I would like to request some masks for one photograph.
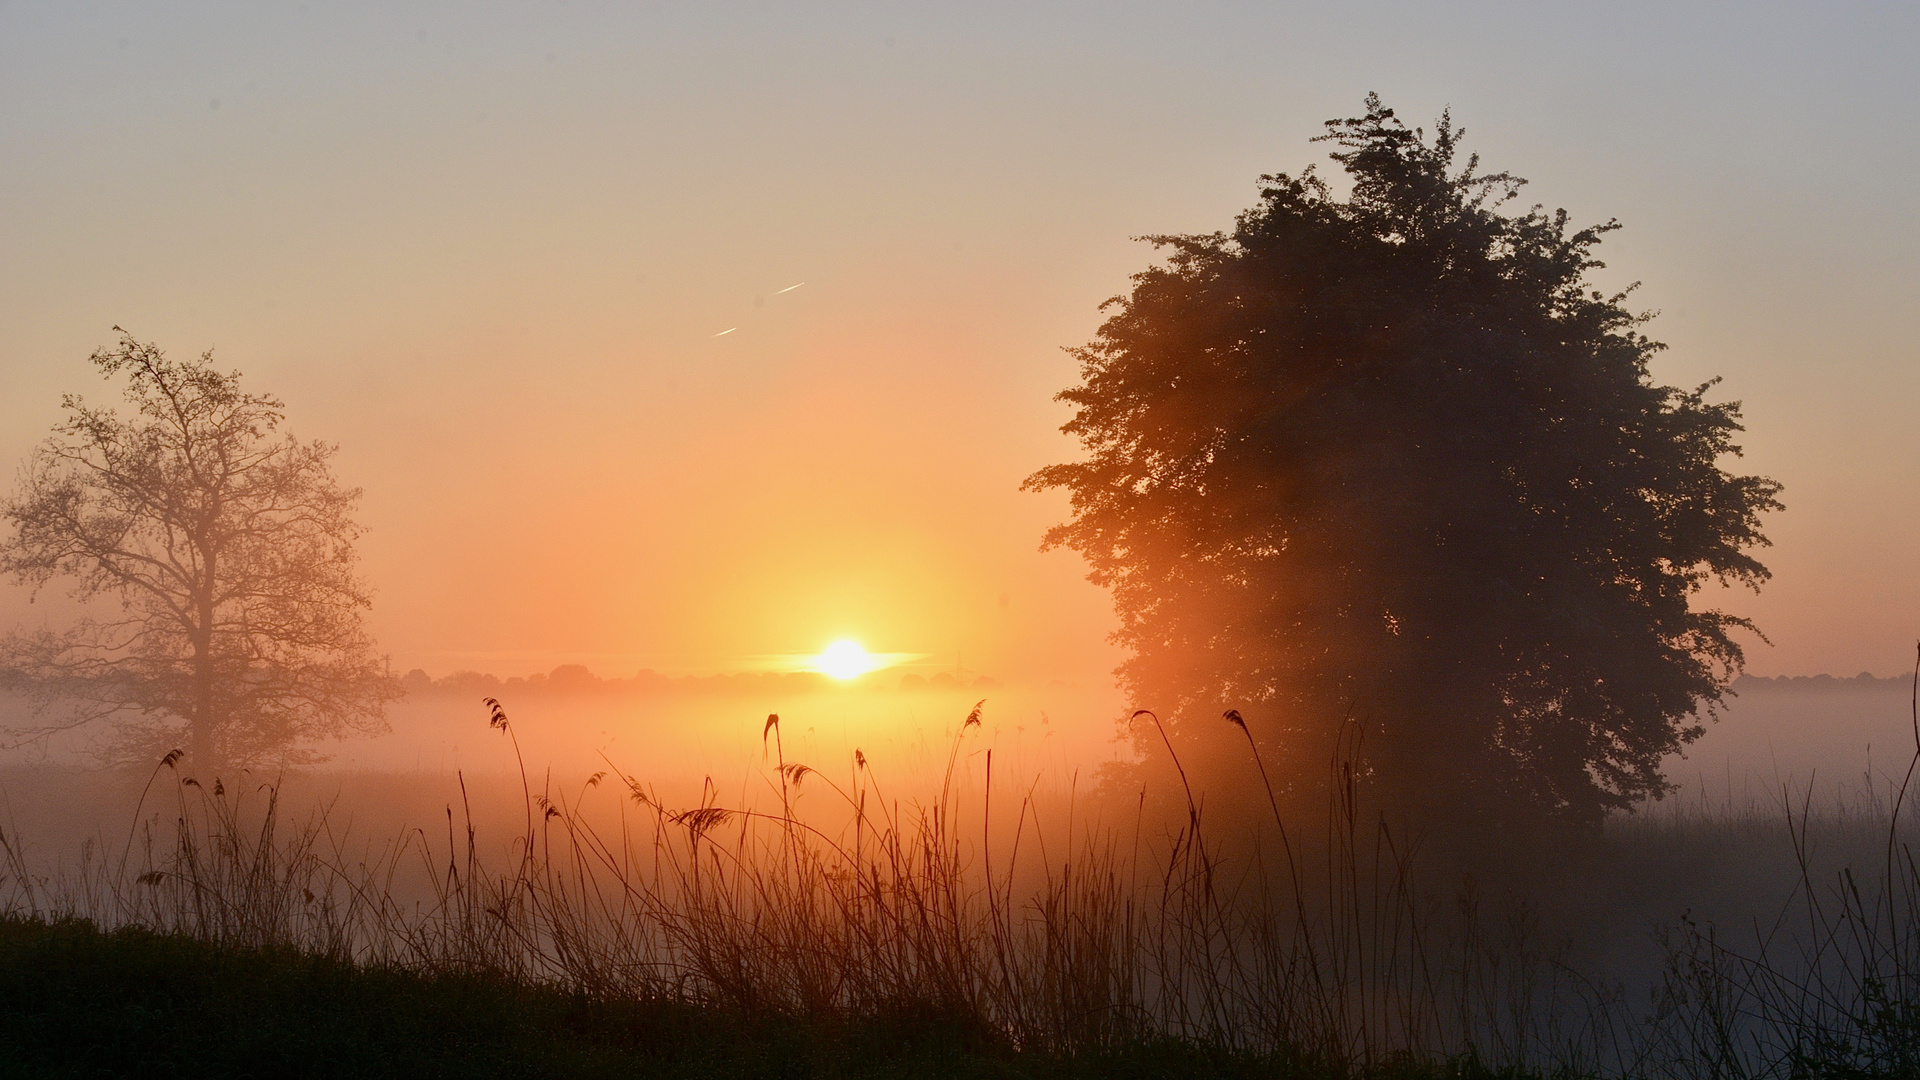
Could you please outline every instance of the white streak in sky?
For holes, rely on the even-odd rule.
[[[735,327],[720,332],[712,336],[717,338],[734,332],[739,328]]]
[[[791,291],[800,287],[806,283],[802,282],[779,290],[775,295],[779,295]]]

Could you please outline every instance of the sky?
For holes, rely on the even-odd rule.
[[[841,638],[1002,679],[1100,684],[1116,663],[1110,607],[1072,552],[1038,550],[1065,498],[1017,490],[1032,469],[1075,456],[1054,394],[1075,381],[1073,347],[1154,255],[1137,235],[1220,230],[1256,198],[1259,175],[1324,162],[1311,138],[1374,90],[1413,124],[1450,110],[1487,166],[1529,177],[1526,199],[1625,227],[1603,243],[1603,285],[1641,283],[1663,382],[1690,387],[1711,378],[1746,410],[1743,468],[1785,483],[1764,592],[1712,598],[1760,625],[1749,669],[1764,675],[1909,669],[1920,625],[1920,303],[1919,7],[1909,4],[965,4],[89,4],[0,2],[0,463],[22,462],[58,418],[62,393],[113,396],[85,359],[120,327],[179,355],[204,351],[287,403],[290,431],[339,444],[335,473],[362,490],[363,570],[378,594],[369,624],[397,667],[520,674],[578,662],[606,675],[731,671]],[[40,618],[20,588],[0,586],[0,624]]]

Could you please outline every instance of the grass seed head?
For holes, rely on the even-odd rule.
[[[693,837],[697,839],[700,835],[726,820],[732,812],[722,807],[704,807],[673,815],[673,820],[686,826]]]
[[[508,727],[508,717],[499,701],[492,697],[484,697],[483,702],[489,709],[489,726],[498,728],[504,732]]]

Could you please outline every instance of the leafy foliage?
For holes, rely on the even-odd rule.
[[[214,369],[210,353],[183,364],[123,333],[121,343],[90,358],[104,376],[125,375],[131,418],[67,395],[64,419],[28,462],[17,494],[0,506],[15,533],[0,546],[0,569],[37,588],[56,578],[71,580],[73,595],[88,604],[90,615],[64,631],[15,632],[0,642],[0,677],[49,704],[68,705],[34,733],[106,720],[115,734],[104,748],[110,758],[150,760],[185,733],[196,766],[288,758],[293,740],[380,727],[381,707],[399,691],[360,623],[370,595],[354,573],[357,490],[339,487],[328,470],[334,446],[278,435],[283,403],[240,390],[239,375]]]
[[[1079,358],[1083,382],[1061,393],[1088,458],[1039,470],[1026,486],[1068,490],[1074,516],[1046,536],[1089,560],[1092,580],[1112,590],[1129,658],[1120,673],[1139,703],[1167,717],[1178,746],[1217,741],[1222,709],[1239,709],[1285,776],[1321,776],[1345,725],[1358,725],[1372,778],[1426,806],[1529,806],[1581,823],[1665,790],[1659,759],[1694,738],[1744,659],[1734,634],[1747,620],[1692,604],[1706,583],[1762,584],[1760,515],[1779,506],[1777,482],[1721,469],[1740,429],[1738,404],[1654,383],[1647,362],[1662,346],[1640,333],[1646,318],[1590,284],[1598,243],[1617,223],[1574,230],[1565,212],[1504,211],[1524,181],[1456,164],[1462,132],[1443,116],[1431,141],[1369,95],[1365,116],[1327,124],[1352,191],[1342,200],[1312,171],[1263,177],[1262,199],[1225,234],[1149,237],[1169,258],[1141,274]]]

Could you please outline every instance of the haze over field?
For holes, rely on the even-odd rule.
[[[0,4],[0,462],[18,471],[0,493],[0,1060],[67,1073],[583,1075],[553,1045],[624,1075],[870,1075],[1420,1077],[1920,1076],[1920,558],[1920,187],[1920,5],[1181,4],[339,3]]]

